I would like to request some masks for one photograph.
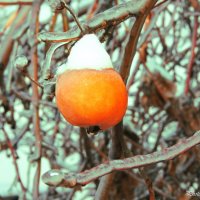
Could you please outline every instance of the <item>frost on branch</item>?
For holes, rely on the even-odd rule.
[[[59,170],[49,170],[51,171],[45,173],[42,178],[43,178],[44,183],[45,183],[51,186],[70,187],[74,187],[80,185],[84,186],[85,185],[94,180],[100,177],[110,173],[114,171],[121,170],[125,170],[133,168],[138,168],[153,164],[160,162],[166,161],[172,159],[181,154],[187,151],[200,143],[200,131],[198,131],[192,136],[186,139],[186,138],[182,139],[175,145],[168,148],[166,148],[161,151],[157,151],[153,153],[145,155],[139,155],[121,160],[113,160],[103,164],[101,164],[89,170],[84,171],[76,174],[74,173],[67,173],[67,174]]]

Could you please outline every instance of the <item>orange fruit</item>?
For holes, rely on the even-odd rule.
[[[121,120],[124,115],[126,110],[128,97],[126,88],[121,77],[113,68],[111,59],[96,35],[92,34],[87,34],[82,37],[72,48],[68,58],[67,63],[63,65],[58,69],[56,87],[56,101],[58,108],[66,120],[73,125],[88,128],[92,126],[97,127],[104,130],[117,124]]]
[[[65,71],[57,77],[56,90],[56,101],[58,108],[66,120],[73,125],[83,127],[97,126],[104,130],[109,128],[115,125],[120,122],[126,111],[128,97],[126,88],[120,75],[113,69],[105,69],[101,70],[89,69],[77,69],[75,70],[67,70]]]

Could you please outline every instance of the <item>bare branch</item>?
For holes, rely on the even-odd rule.
[[[13,36],[17,29],[19,29],[20,25],[21,27],[23,23],[25,23],[27,15],[30,11],[30,6],[25,6],[21,8],[20,8],[19,12],[17,16],[13,22],[12,24],[13,24],[4,38],[1,42],[0,57],[0,64],[3,68],[2,72],[3,72],[7,65],[9,58],[10,55],[13,48],[13,42],[14,44],[13,37]]]
[[[145,9],[142,15],[139,15],[139,16],[136,20],[131,30],[130,34],[129,39],[125,48],[124,54],[121,65],[120,72],[121,75],[125,83],[126,83],[128,78],[132,62],[133,59],[136,52],[138,40],[144,23],[147,16],[155,4],[156,4],[157,0],[152,0],[154,1],[147,1],[145,5]]]
[[[9,149],[10,149],[13,160],[14,165],[17,177],[17,179],[19,182],[21,189],[23,193],[23,199],[25,199],[27,189],[25,187],[23,183],[20,175],[19,168],[16,157],[16,153],[13,145],[12,144],[11,140],[9,138],[7,133],[3,127],[2,128],[3,132],[6,139],[7,144]]]
[[[135,16],[135,17],[142,13],[145,10],[147,2],[149,2],[150,1],[142,0],[140,1],[134,0],[127,2],[113,7],[103,12],[96,15],[84,25],[88,28],[88,32],[96,32],[102,29],[104,29],[112,25],[112,26],[116,25],[125,20],[131,17]],[[55,42],[65,42],[69,41],[76,40],[81,36],[81,32],[78,26],[76,25],[71,29],[67,32],[47,32],[41,33],[38,35],[38,39],[42,41]]]
[[[38,102],[40,98],[39,95],[39,91],[37,86],[33,81],[32,83],[32,91],[33,89],[32,99],[33,103],[34,101],[36,102],[33,106],[33,119],[32,117],[33,123],[33,127],[35,138],[35,144],[36,148],[35,157],[36,157],[35,161],[37,161],[37,167],[35,175],[33,190],[33,197],[34,199],[38,199],[39,195],[39,189],[40,175],[41,167],[42,143],[42,136],[40,130],[39,108],[39,106]],[[38,72],[39,68],[38,57],[38,53],[37,46],[35,45],[37,40],[36,36],[38,33],[39,28],[38,27],[38,19],[40,8],[40,6],[42,2],[42,0],[35,0],[33,4],[31,12],[32,16],[32,19],[30,25],[30,38],[32,38],[33,39],[29,41],[31,48],[30,55],[31,53],[31,63],[33,75],[33,80],[38,83]]]
[[[33,0],[11,0],[13,1],[7,0],[0,0],[0,5],[5,5],[3,6],[12,5],[31,5],[33,2]]]
[[[195,55],[196,57],[195,49],[197,45],[198,34],[197,32],[199,24],[198,21],[198,17],[196,16],[194,16],[194,24],[192,38],[191,52],[190,59],[188,65],[187,78],[185,84],[185,94],[187,95],[190,89],[190,82],[192,74],[194,61],[195,61]]]
[[[121,121],[120,123],[113,127],[111,133],[111,145],[109,149],[109,158],[112,160],[116,159],[120,159],[123,153],[122,145],[123,137],[122,133],[123,131],[123,125]],[[108,199],[108,192],[110,189],[112,185],[115,174],[113,173],[102,177],[99,184],[95,195],[95,199],[101,200]]]
[[[186,138],[182,139],[180,142],[175,145],[168,148],[166,148],[161,151],[157,151],[153,153],[145,155],[139,155],[132,157],[120,160],[113,160],[95,167],[91,169],[77,174],[73,173],[64,173],[59,170],[51,170],[44,174],[42,178],[43,178],[44,183],[51,186],[70,187],[74,187],[78,185],[85,185],[92,181],[93,181],[98,178],[105,175],[117,170],[127,170],[127,169],[143,167],[148,165],[153,164],[164,161],[170,160],[183,153],[187,151],[196,145],[200,143],[200,131],[198,131],[192,136],[186,139]]]

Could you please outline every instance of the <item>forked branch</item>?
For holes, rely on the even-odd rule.
[[[132,0],[125,3],[120,4],[109,9],[103,12],[96,15],[91,19],[87,22],[85,22],[85,26],[87,27],[89,33],[92,32],[96,32],[102,29],[106,29],[107,27],[117,25],[121,22],[124,21],[129,18],[134,16],[135,17],[145,12],[146,7],[151,0],[139,0],[141,1],[136,0]],[[73,28],[66,32],[47,32],[41,33],[38,35],[38,39],[42,41],[49,42],[65,42],[69,41],[76,40],[81,36],[81,32],[78,26],[77,25],[73,27]]]

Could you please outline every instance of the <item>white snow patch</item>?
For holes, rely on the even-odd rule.
[[[151,59],[149,56],[148,60],[148,64],[149,70],[153,73],[159,72],[157,73],[159,73],[164,77],[169,80],[173,80],[173,78],[171,74],[163,67],[154,60],[156,59],[152,57]]]
[[[65,158],[64,162],[66,163],[66,167],[71,171],[77,171],[79,169],[80,165],[81,157],[79,153],[77,152],[75,152],[71,154]]]
[[[168,139],[174,136],[177,130],[178,123],[174,121],[170,123],[164,128],[164,130],[162,136],[164,139]]]
[[[82,199],[86,200],[90,200],[94,199],[95,188],[95,184],[93,183],[89,183],[91,184],[87,184],[86,186],[83,186],[81,191],[77,191],[74,196],[74,199],[78,200],[82,200]]]
[[[47,24],[50,20],[52,16],[52,11],[48,3],[46,2],[44,2],[41,6],[39,14],[39,22],[42,24]]]
[[[95,69],[100,70],[108,68],[113,68],[113,65],[111,59],[109,55],[106,51],[96,35],[94,34],[88,34],[84,36],[78,41],[76,43],[72,48],[66,64],[64,64],[58,68],[57,74],[61,74],[62,73],[66,70],[68,69],[72,70],[79,69]]]
[[[8,157],[7,156],[7,152],[3,150],[0,154],[0,160],[3,165],[1,165],[0,182],[0,194],[3,195],[12,195],[19,194],[21,191],[21,187],[20,189],[19,183],[13,185],[14,182],[16,177],[16,173],[15,168],[13,164],[13,160],[12,156]],[[34,179],[35,175],[36,165],[31,163],[28,157],[30,153],[29,151],[29,147],[27,146],[20,146],[17,150],[17,154],[19,158],[17,160],[20,176],[25,187],[29,186],[28,187],[29,191],[33,191],[33,187],[32,183]],[[41,171],[41,175],[50,169],[49,161],[45,158],[42,158]],[[40,184],[39,189],[40,187],[40,192],[43,192],[47,190],[48,186],[43,183],[40,179]],[[8,152],[10,153],[9,149]]]

